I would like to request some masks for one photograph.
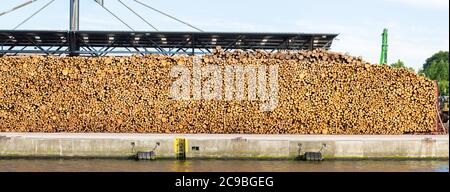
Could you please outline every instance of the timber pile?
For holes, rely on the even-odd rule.
[[[359,58],[323,50],[267,53],[262,51],[240,51],[228,52],[218,49],[212,54],[201,57],[201,64],[271,65],[279,64],[278,77],[279,90],[277,107],[272,111],[265,112],[260,110],[259,103],[254,101],[192,100],[181,101],[171,99],[169,94],[171,85],[174,79],[169,76],[171,67],[177,64],[192,66],[193,56],[170,56],[156,55],[121,57],[75,57],[11,56],[0,57],[0,132],[60,132],[193,133],[240,133],[263,134],[393,134],[426,133],[435,131],[435,87],[432,81],[403,69],[395,69],[385,65],[372,65]]]

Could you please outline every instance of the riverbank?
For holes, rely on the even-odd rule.
[[[341,135],[256,135],[234,134],[219,135],[207,134],[121,134],[87,133],[0,133],[0,157],[4,158],[33,157],[80,158],[130,158],[139,151],[148,151],[155,148],[156,158],[167,159],[174,159],[178,153],[179,143],[176,142],[176,138],[182,138],[186,144],[183,149],[187,159],[292,159],[305,152],[316,152],[321,151],[324,157],[330,159],[449,159],[449,135],[353,135],[349,136]]]

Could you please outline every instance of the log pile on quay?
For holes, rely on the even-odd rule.
[[[371,64],[357,57],[322,50],[306,51],[282,51],[271,53],[260,51],[236,51],[228,52],[217,48],[213,54],[200,56],[173,56],[159,55],[108,57],[0,56],[0,132],[97,132],[120,133],[237,133],[260,134],[418,134],[436,131],[436,102],[434,82],[405,69],[396,69],[386,65]],[[176,78],[170,76],[171,70],[175,65],[181,65],[191,68],[198,57],[199,66],[218,65],[222,70],[226,65],[243,66],[277,66],[277,82],[278,86],[277,105],[272,111],[262,111],[258,100],[193,99],[177,100],[170,95],[170,89]],[[202,82],[208,79],[202,78]]]

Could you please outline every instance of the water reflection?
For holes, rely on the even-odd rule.
[[[192,161],[182,160],[180,161],[169,161],[173,163],[171,163],[171,169],[168,171],[177,172],[192,172],[190,168],[192,165]]]
[[[334,172],[338,171],[361,172],[370,171],[389,172],[449,172],[449,161],[371,161],[367,160],[363,161],[332,161],[314,162],[292,161],[288,160],[284,161],[267,161],[245,160],[187,160],[183,161],[165,160],[150,161],[116,160],[94,159],[87,160],[85,159],[60,159],[48,160],[38,159],[34,160],[26,159],[4,159],[0,161],[0,172],[20,171],[43,172],[53,172],[66,171],[70,172],[85,171],[120,171],[143,172],[206,172],[210,171],[221,172],[256,172],[260,171],[277,172]]]

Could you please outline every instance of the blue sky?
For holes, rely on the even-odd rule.
[[[166,1],[162,0],[140,0],[143,2],[184,20],[206,31],[247,32],[302,32],[325,33],[339,33],[338,39],[333,44],[332,51],[345,52],[355,56],[361,56],[366,60],[372,63],[379,62],[381,38],[381,33],[384,27],[389,28],[389,50],[388,59],[390,63],[400,59],[404,61],[409,66],[419,69],[427,58],[439,50],[448,50],[449,44],[449,0],[387,0],[369,1],[347,0],[336,1],[328,0],[303,1],[295,0],[229,0],[225,1],[197,0],[193,1],[177,0]],[[81,0],[81,19],[80,30],[130,30],[92,0]],[[18,29],[57,29],[64,30],[68,29],[68,0],[57,0]],[[187,31],[192,29],[174,21],[140,5],[132,0],[122,0],[154,25],[161,31]],[[32,4],[16,11],[0,17],[0,29],[11,29],[45,4],[51,0],[39,0]],[[106,6],[124,20],[136,30],[153,30],[115,0],[104,0]],[[5,11],[28,0],[0,0],[0,12]]]

